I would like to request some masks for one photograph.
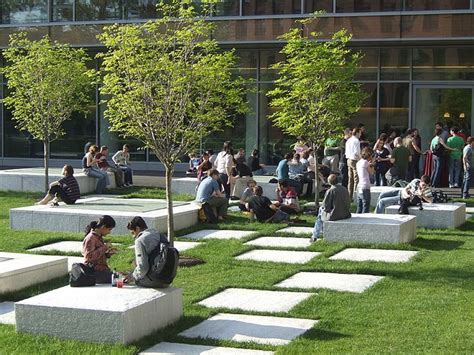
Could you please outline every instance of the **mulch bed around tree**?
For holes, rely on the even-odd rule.
[[[202,260],[197,258],[182,256],[180,256],[179,261],[179,267],[191,267],[197,265],[203,264],[206,263]]]

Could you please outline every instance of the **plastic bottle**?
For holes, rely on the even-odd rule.
[[[116,287],[117,274],[116,273],[115,268],[112,272],[111,279],[111,285],[112,287]]]

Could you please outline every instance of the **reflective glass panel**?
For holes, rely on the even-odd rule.
[[[305,13],[311,13],[316,11],[320,11],[322,10],[328,12],[328,13],[333,12],[333,0],[305,0],[305,7],[304,9]]]
[[[377,92],[377,85],[374,83],[365,83],[361,85],[361,89],[367,94],[367,98],[362,105],[361,109],[356,113],[346,122],[346,126],[352,128],[356,127],[360,124],[364,124],[366,129],[366,137],[370,142],[374,142],[377,134],[376,130]]]
[[[238,74],[246,78],[253,79],[257,80],[257,61],[259,52],[256,50],[239,50],[235,53],[238,57],[238,66],[235,71]]]
[[[157,18],[157,12],[156,5],[158,1],[156,0],[128,0],[126,4],[126,14],[128,19],[140,19]]]
[[[409,80],[410,76],[411,50],[409,49],[389,48],[391,49],[381,49],[380,55],[381,57],[381,80]]]
[[[243,0],[243,16],[267,15],[290,14],[297,14],[301,13],[301,0]]]
[[[470,0],[405,0],[405,10],[445,10],[466,9],[470,9]]]
[[[377,80],[378,68],[378,59],[379,53],[378,49],[369,49],[365,48],[361,49],[357,48],[352,50],[362,53],[362,57],[359,68],[354,79],[359,81],[370,80]]]
[[[4,24],[17,24],[41,22],[48,22],[48,0],[20,0],[10,1],[2,0],[0,3],[0,22]]]
[[[395,130],[399,136],[403,132],[405,132],[408,127],[409,113],[409,83],[384,83],[380,85],[380,132],[390,133]]]
[[[342,13],[359,12],[372,12],[393,11],[397,11],[401,10],[401,0],[381,0],[377,1],[371,0],[336,0],[336,12]]]
[[[214,4],[214,8],[213,15],[216,16],[239,16],[240,14],[240,1],[238,0],[222,0]]]
[[[272,81],[276,79],[278,75],[276,70],[271,68],[272,65],[283,60],[284,58],[283,54],[279,53],[279,51],[275,50],[265,50],[260,52],[260,76],[259,81]]]
[[[74,0],[53,0],[53,21],[57,22],[66,21],[72,21],[73,19],[73,6]]]
[[[76,0],[76,18],[78,21],[99,20],[105,20],[122,19],[122,8],[120,0]]]

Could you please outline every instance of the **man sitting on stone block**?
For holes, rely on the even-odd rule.
[[[351,218],[350,208],[351,200],[348,190],[341,185],[337,185],[337,177],[334,173],[328,176],[328,182],[331,186],[326,192],[324,199],[320,208],[319,209],[311,239],[313,242],[322,236],[323,229],[323,221],[334,221]]]
[[[289,220],[289,214],[284,212],[274,204],[273,205],[269,198],[263,195],[263,190],[261,186],[255,186],[254,189],[255,196],[252,196],[249,201],[246,205],[248,210],[255,215],[259,222],[274,222],[276,223]]]
[[[135,259],[136,267],[133,272],[126,277],[126,281],[135,281],[135,284],[142,287],[153,288],[164,288],[168,287],[172,280],[166,280],[155,273],[152,269],[154,261],[152,258],[156,260],[153,256],[163,243],[166,248],[168,245],[168,241],[166,237],[154,229],[148,228],[145,221],[140,217],[136,216],[128,223],[127,227],[135,239],[134,248],[135,246]],[[175,261],[173,276],[175,275],[177,266],[177,258]],[[170,252],[171,248],[167,250]]]
[[[401,189],[396,189],[384,192],[380,194],[376,206],[375,213],[381,214],[385,212],[385,208],[392,205],[396,205],[400,203],[400,197],[406,198],[410,196],[419,196],[422,202],[432,203],[433,199],[432,192],[430,188],[430,176],[424,175],[419,179],[415,179],[410,182],[405,188]]]
[[[213,214],[215,208],[217,212],[217,219],[220,221],[226,218],[227,214],[228,204],[228,200],[220,190],[218,181],[219,177],[219,173],[216,169],[212,169],[208,171],[208,175],[199,185],[197,191],[196,197],[196,201],[202,204],[208,204],[211,208]],[[212,221],[215,220],[215,216],[210,216],[211,218],[207,217]]]

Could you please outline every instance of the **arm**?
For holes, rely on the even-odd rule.
[[[96,249],[96,244],[94,240],[90,238],[88,238],[84,245],[84,251],[83,255],[86,260],[96,260],[100,258],[107,253],[108,249],[109,249],[107,245],[103,245],[97,248]]]
[[[444,141],[441,137],[439,139],[439,143],[443,146],[448,150],[453,151],[457,150],[456,149],[449,147]]]
[[[112,159],[114,163],[118,165],[118,160],[121,153],[122,152],[118,151],[113,155]]]
[[[423,153],[417,144],[415,140],[412,140],[412,146],[416,152],[420,153],[418,154],[423,154]]]
[[[149,271],[149,267],[148,256],[146,252],[145,246],[141,242],[137,240],[135,243],[135,251],[136,265],[137,265],[134,271],[133,272],[133,277],[135,280],[139,280],[144,278],[148,272]]]

